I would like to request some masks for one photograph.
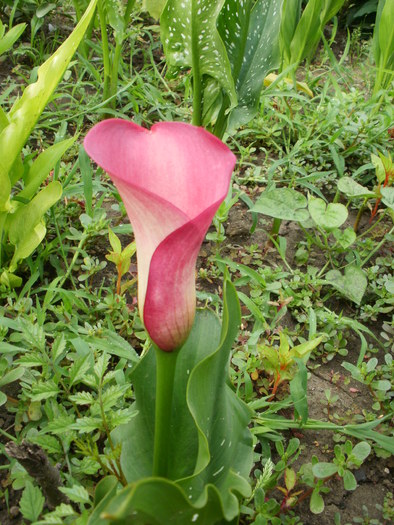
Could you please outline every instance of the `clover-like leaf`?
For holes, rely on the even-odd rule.
[[[295,190],[288,188],[276,188],[265,192],[264,192],[256,202],[251,211],[261,213],[268,216],[284,220],[305,221],[310,217],[307,208],[307,200],[305,196]]]

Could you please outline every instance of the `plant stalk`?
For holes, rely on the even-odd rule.
[[[109,97],[111,74],[110,62],[109,49],[105,12],[102,0],[100,0],[97,6],[100,22],[100,27],[102,44],[103,58],[104,71],[103,94],[103,101],[106,101]]]
[[[178,351],[166,352],[154,345],[156,356],[156,395],[155,418],[154,450],[153,467],[153,476],[167,477],[168,469],[168,448],[171,438],[171,418],[175,371]]]

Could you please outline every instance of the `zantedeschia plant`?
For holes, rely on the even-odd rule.
[[[184,123],[166,122],[155,124],[150,131],[122,119],[110,119],[96,125],[85,137],[85,150],[112,178],[123,200],[133,228],[137,246],[139,310],[154,346],[134,369],[131,377],[136,398],[134,406],[138,414],[126,425],[116,428],[111,439],[121,447],[120,461],[122,476],[129,484],[119,491],[118,480],[113,477],[103,479],[96,490],[95,509],[89,520],[90,525],[138,523],[146,523],[183,525],[190,522],[205,525],[216,523],[236,523],[239,512],[238,495],[245,496],[251,493],[247,479],[252,463],[251,435],[247,427],[250,419],[249,410],[237,397],[229,385],[227,374],[231,346],[240,324],[240,308],[235,289],[227,280],[223,289],[223,326],[211,311],[195,311],[195,263],[203,239],[217,209],[228,193],[235,157],[220,140],[203,129]]]
[[[193,324],[195,308],[195,263],[203,239],[216,211],[228,192],[232,172],[236,159],[230,150],[218,139],[204,130],[184,123],[165,122],[154,125],[150,131],[135,124],[121,119],[109,119],[95,126],[85,138],[85,150],[112,178],[123,200],[134,231],[137,245],[139,310],[149,335],[160,349],[170,351],[180,347],[185,340]]]

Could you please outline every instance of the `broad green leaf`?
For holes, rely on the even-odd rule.
[[[31,255],[44,238],[46,234],[46,228],[43,223],[39,223],[16,245],[12,260],[9,267],[11,272],[15,271],[17,267],[18,262],[26,258]]]
[[[67,149],[71,147],[75,141],[77,137],[73,137],[57,143],[48,148],[37,157],[31,166],[25,178],[25,186],[23,190],[17,194],[17,197],[30,200],[34,195],[51,170],[61,158]]]
[[[310,48],[314,46],[316,35],[320,35],[320,16],[323,4],[323,0],[309,0],[304,10],[298,23],[292,40],[290,46],[290,63],[284,63],[284,68],[285,68],[292,64],[300,64],[304,58],[308,55]]]
[[[226,48],[236,89],[238,104],[231,112],[229,119],[229,129],[233,130],[248,122],[256,115],[264,80],[268,73],[279,65],[279,39],[280,13],[283,0],[259,0],[254,4],[250,1],[240,2],[236,0],[227,0],[220,14],[218,28]]]
[[[351,471],[346,469],[344,472],[343,478],[344,486],[345,490],[351,491],[356,489],[357,487],[357,482],[352,472]]]
[[[309,214],[306,208],[307,206],[307,200],[305,196],[295,190],[288,188],[275,188],[275,189],[263,192],[251,210],[251,211],[261,213],[278,219],[291,220],[303,222],[309,218]]]
[[[321,15],[321,24],[322,30],[328,22],[336,15],[341,8],[345,2],[345,0],[324,0],[324,3]]]
[[[285,69],[291,62],[291,54],[290,45],[295,33],[295,31],[301,15],[301,10],[302,0],[283,0],[283,1],[279,40],[280,44],[281,64],[281,70]]]
[[[353,448],[351,453],[351,457],[353,456],[360,462],[362,462],[367,458],[371,451],[371,446],[366,442],[358,442]]]
[[[296,477],[297,477],[296,473],[293,469],[289,468],[286,468],[284,476],[286,488],[289,493],[295,487],[296,481]]]
[[[310,509],[312,513],[316,514],[320,514],[323,512],[325,505],[324,506],[324,501],[317,488],[315,488],[312,493],[310,500]]]
[[[4,36],[0,37],[0,56],[11,48],[16,41],[17,41],[24,31],[26,27],[26,23],[21,23],[11,28]]]
[[[149,525],[184,525],[189,523],[200,525],[214,524],[229,525],[234,525],[238,524],[238,519],[227,521],[223,520],[221,509],[222,504],[219,493],[214,486],[209,485],[200,501],[194,504],[176,483],[164,478],[146,478],[137,483],[130,484],[110,500],[109,504],[100,503],[100,513],[94,511],[87,525],[129,525],[133,523],[140,525],[149,523]]]
[[[301,359],[296,359],[298,367],[298,372],[290,382],[290,393],[296,410],[301,419],[301,422],[304,423],[307,421],[309,412],[308,408],[307,391],[307,369],[305,365]]]
[[[374,154],[371,154],[371,161],[373,164],[375,168],[376,172],[376,177],[379,182],[382,183],[385,181],[386,174],[385,171],[385,167],[384,165],[381,157]]]
[[[120,241],[116,234],[109,228],[109,241],[113,251],[116,253],[114,254],[120,254],[122,250],[121,242]]]
[[[156,19],[159,19],[167,0],[143,0],[143,10],[144,10],[148,11],[151,16]]]
[[[58,49],[38,70],[38,78],[36,82],[26,87],[20,99],[17,100],[8,115],[9,125],[3,129],[0,135],[0,185],[4,183],[14,163],[27,140],[38,119],[49,100],[53,92],[63,76],[73,55],[78,47],[90,22],[95,10],[97,0],[91,0],[86,12],[72,33]]]
[[[29,236],[31,230],[33,230],[40,222],[43,216],[49,208],[59,200],[62,194],[62,187],[61,183],[57,181],[53,181],[45,187],[31,200],[29,204],[25,205],[19,207],[14,214],[9,217],[9,239],[12,244],[17,245]]]
[[[391,0],[380,0],[378,7],[377,17],[377,21],[375,25],[374,40],[375,61],[378,69],[374,89],[374,94],[382,88],[387,88],[394,77],[394,26],[393,22],[394,18],[394,2]]]
[[[350,199],[354,198],[358,198],[373,197],[377,195],[374,192],[369,190],[360,184],[350,177],[342,177],[338,182],[338,189],[343,193]]]
[[[237,99],[230,66],[225,47],[216,26],[218,16],[225,0],[168,0],[161,15],[161,39],[168,64],[176,68],[193,68],[193,74],[199,76],[201,83],[204,75],[214,78],[222,87],[230,98],[231,105],[235,105]]]
[[[394,187],[391,187],[387,186],[382,188],[381,189],[382,201],[386,206],[394,211]]]
[[[336,473],[337,473],[338,469],[337,465],[336,465],[332,463],[324,462],[320,462],[312,466],[312,468],[313,474],[316,478],[321,479],[331,476]]]
[[[360,304],[366,290],[368,282],[364,271],[360,268],[354,265],[350,265],[345,268],[344,276],[338,269],[328,271],[324,279],[343,295],[352,301],[359,305]]]
[[[343,205],[338,203],[330,203],[327,205],[322,199],[318,198],[310,197],[308,204],[309,212],[315,224],[324,230],[329,231],[339,227],[345,222],[348,216],[347,208]]]
[[[135,408],[139,414],[128,424],[113,431],[114,442],[122,443],[122,466],[131,485],[123,490],[103,512],[125,521],[137,511],[137,518],[153,524],[215,523],[221,519],[232,522],[239,513],[239,503],[233,492],[246,495],[250,490],[246,480],[251,464],[251,439],[247,427],[250,416],[248,409],[237,397],[229,386],[227,374],[231,345],[237,332],[240,320],[240,311],[234,287],[228,282],[224,291],[225,298],[222,331],[217,317],[211,311],[199,311],[189,338],[179,353],[175,375],[175,388],[173,401],[172,430],[168,442],[168,480],[152,478],[155,392],[155,355],[151,349],[133,371],[132,380],[136,396]]]
[[[22,514],[24,518],[32,522],[37,521],[44,507],[45,499],[41,492],[41,490],[33,485],[30,480],[26,480],[26,485],[19,502],[19,507]]]

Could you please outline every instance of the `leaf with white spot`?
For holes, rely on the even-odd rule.
[[[231,113],[229,119],[229,125],[232,130],[250,121],[257,113],[260,94],[265,76],[279,65],[279,34],[282,0],[259,0],[255,3],[250,0],[227,0],[220,14],[219,21],[219,31],[225,44],[230,62],[238,99],[238,105]]]
[[[198,75],[202,82],[204,76],[212,77],[218,82],[228,95],[232,105],[236,105],[236,94],[229,61],[225,47],[217,29],[216,24],[224,0],[168,0],[161,15],[161,38],[167,62],[171,66],[177,68],[193,68],[193,74]]]

